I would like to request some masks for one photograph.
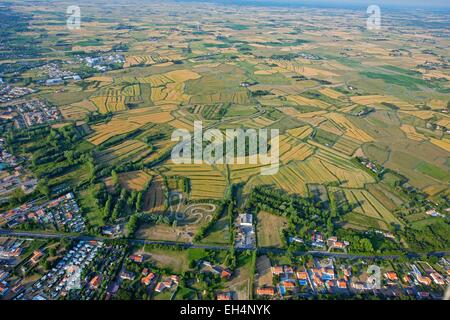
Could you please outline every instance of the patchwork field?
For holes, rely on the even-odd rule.
[[[141,160],[147,156],[151,151],[147,144],[140,141],[134,140],[128,140],[119,144],[99,152],[95,152],[94,156],[96,163],[102,165],[106,164],[111,165],[116,164],[120,162],[136,162]]]
[[[170,112],[156,112],[154,113],[138,109],[133,111],[117,115],[110,121],[104,124],[100,124],[92,126],[94,134],[87,140],[94,144],[98,145],[117,135],[128,133],[148,123],[166,123],[173,119]]]
[[[356,208],[352,211],[355,213],[366,216],[372,219],[372,221],[377,220],[379,221],[378,224],[382,229],[387,230],[388,226],[392,223],[401,225],[398,219],[389,211],[374,197],[370,193],[365,190],[355,189],[343,189],[348,202],[356,205]],[[350,221],[353,219],[349,219]]]
[[[170,163],[164,166],[169,170],[163,173],[166,175],[171,176],[189,177],[190,181],[191,192],[190,195],[191,199],[221,199],[224,195],[227,184],[225,177],[220,171],[209,165],[175,165]]]
[[[164,204],[165,197],[164,194],[164,188],[165,190],[163,178],[159,174],[152,179],[148,190],[144,196],[144,203],[143,207],[144,211],[151,213],[158,214],[163,213],[165,209]]]
[[[423,213],[432,208],[448,216],[450,135],[449,96],[450,85],[447,11],[412,10],[411,14],[389,9],[383,10],[383,21],[389,21],[389,33],[365,31],[364,12],[349,8],[334,9],[286,6],[275,3],[248,6],[242,0],[230,5],[176,1],[140,3],[138,10],[130,10],[135,4],[108,2],[83,6],[83,28],[76,32],[68,32],[64,14],[55,14],[55,3],[46,1],[15,2],[0,8],[5,31],[0,35],[2,46],[0,58],[1,92],[12,91],[17,97],[2,96],[1,115],[4,148],[20,160],[13,168],[22,167],[40,181],[35,193],[30,188],[24,198],[17,189],[13,198],[1,198],[7,209],[37,196],[51,198],[65,190],[74,190],[89,223],[87,232],[95,233],[103,225],[126,225],[127,232],[132,229],[132,217],[144,210],[145,224],[139,225],[134,237],[161,241],[194,242],[228,247],[235,231],[226,212],[206,229],[204,237],[195,237],[213,218],[221,201],[235,201],[235,214],[255,210],[246,207],[254,186],[268,186],[285,192],[287,197],[301,197],[319,207],[320,214],[302,215],[297,226],[295,217],[279,217],[266,212],[256,212],[258,247],[285,247],[284,233],[306,238],[315,229],[328,236],[338,235],[341,227],[346,229],[342,237],[368,238],[364,231],[374,229],[392,232],[400,228],[395,240],[405,249],[420,247],[425,251],[445,250],[448,223],[441,217],[431,218]],[[275,174],[266,176],[268,164],[247,164],[176,164],[170,159],[176,143],[174,130],[183,129],[192,133],[194,121],[202,121],[203,133],[208,129],[279,129],[279,167]],[[233,290],[241,299],[252,296],[251,256],[238,251],[234,278],[204,291],[202,278],[196,284],[195,297],[216,298],[217,290]],[[182,273],[189,269],[186,251],[149,250],[153,264]],[[256,267],[259,273],[256,284],[273,286],[269,257],[258,257]],[[39,99],[50,107],[39,111],[22,111],[14,102]],[[377,255],[391,249],[387,239],[384,243],[372,240]],[[108,216],[103,182],[116,212]],[[118,189],[114,184],[112,170],[118,173]],[[33,89],[23,97],[17,88]],[[211,261],[216,254],[201,250]],[[143,196],[142,209],[135,198]],[[288,198],[278,208],[290,206]],[[169,299],[169,292],[158,296]],[[19,168],[13,174],[21,178]],[[2,172],[3,179],[12,170]]]

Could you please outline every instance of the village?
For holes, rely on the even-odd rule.
[[[37,184],[37,179],[22,165],[23,159],[15,156],[7,150],[6,138],[0,138],[0,202],[7,200],[14,191],[19,188],[26,194],[31,193],[35,188]]]
[[[210,298],[218,300],[233,300],[240,299],[238,293],[228,286],[240,275],[228,268],[211,261],[201,259],[194,263],[195,272],[178,273],[166,268],[157,267],[152,253],[137,251],[131,247],[110,240],[100,241],[95,240],[58,243],[39,240],[0,237],[0,299],[30,300],[85,299],[122,299],[130,295],[130,290],[137,290],[134,299],[173,299],[199,281],[211,281],[213,287],[219,285]],[[439,299],[450,281],[450,261],[445,258],[436,259],[432,262],[423,260],[397,261],[370,261],[362,258],[357,260],[331,257],[309,256],[301,256],[293,263],[283,263],[286,257],[269,253],[260,255],[256,258],[255,279],[252,290],[258,299],[310,299],[316,297],[324,299],[354,298],[415,299]],[[41,275],[36,278],[36,272]]]
[[[41,204],[34,202],[27,203],[19,207],[10,210],[0,215],[0,227],[2,224],[11,228],[18,227],[28,222],[32,222],[44,228],[47,227],[53,228],[60,231],[69,232],[76,232],[80,233],[86,231],[85,221],[81,214],[81,210],[76,201],[73,193],[68,193],[48,202]]]
[[[439,299],[441,293],[450,282],[450,262],[443,257],[433,268],[428,262],[419,261],[400,263],[396,264],[396,270],[382,261],[383,268],[371,264],[362,260],[357,263],[341,259],[312,257],[306,260],[303,265],[271,265],[268,256],[258,257],[257,268],[258,286],[255,293],[261,298],[273,299],[311,298],[315,296],[345,298],[360,296],[369,297],[378,297],[388,299]]]
[[[19,87],[8,85],[0,84],[0,103],[7,103],[15,100],[24,96],[36,92],[33,89],[25,87]]]

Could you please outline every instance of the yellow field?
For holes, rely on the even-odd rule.
[[[271,75],[278,72],[278,70],[274,68],[273,69],[263,70],[258,70],[253,73],[256,75]]]
[[[149,84],[153,87],[151,88],[157,87],[164,86],[168,83],[172,82],[174,81],[163,74],[155,74],[157,75],[152,75],[147,77],[141,78],[137,78],[137,81],[140,83]]]
[[[228,166],[230,173],[230,179],[232,183],[246,182],[253,177],[261,174],[261,170],[263,170],[268,165],[256,164],[229,164]],[[225,172],[226,168],[223,164],[216,167],[221,171]]]
[[[321,93],[333,99],[338,99],[344,96],[343,94],[337,91],[333,90],[329,88],[324,88],[319,90],[317,90]]]
[[[433,118],[433,117],[436,113],[436,112],[428,110],[419,110],[417,111],[402,111],[402,112],[413,116],[421,119],[426,120]]]
[[[436,185],[431,185],[424,188],[422,191],[431,196],[438,194],[447,189],[446,186],[439,184],[434,184]]]
[[[431,138],[430,137],[430,142],[448,152],[450,152],[450,140],[448,139],[443,138],[442,140]]]
[[[95,153],[95,162],[99,164],[109,163],[113,162],[122,161],[127,160],[125,161],[132,162],[137,161],[141,159],[150,153],[151,149],[144,143],[140,141],[134,140],[128,140],[126,141],[102,151]]]
[[[437,125],[442,126],[448,128],[450,128],[450,117],[446,116],[447,117],[436,122]]]
[[[414,127],[410,125],[403,124],[400,128],[406,135],[407,137],[408,138],[415,141],[422,141],[426,139],[422,134],[417,133]]]
[[[313,130],[311,127],[307,126],[303,126],[301,127],[300,127],[288,130],[287,133],[292,136],[299,139],[305,139],[310,136]]]
[[[318,155],[329,156],[337,158],[341,161],[344,160],[350,160],[351,158],[352,157],[340,151],[333,148],[328,147],[324,145],[312,140],[308,140],[308,144],[318,148],[319,149],[318,154]]]
[[[379,219],[387,223],[388,225],[392,222],[399,223],[398,219],[389,211],[374,197],[369,192],[365,190],[355,189],[343,189],[344,192],[349,202],[358,206],[354,210],[354,212],[374,218]]]
[[[125,101],[125,97],[123,96],[114,97],[114,96],[101,96],[97,97],[94,97],[90,99],[97,107],[100,113],[103,113],[119,111],[127,109],[126,108]]]
[[[322,111],[315,111],[306,113],[302,113],[292,107],[282,107],[277,109],[288,115],[296,118],[300,120],[303,120],[309,118],[317,118],[320,116],[322,116],[328,112],[324,110]]]
[[[136,109],[113,117],[113,119],[107,123],[93,126],[94,134],[87,140],[94,144],[98,145],[112,137],[118,135],[130,132],[148,123],[166,123],[172,120],[173,118],[169,112],[164,112],[150,113]]]
[[[222,199],[227,185],[225,176],[219,171],[212,166],[206,164],[198,165],[193,164],[179,165],[174,164],[169,160],[165,166],[168,170],[164,175],[171,176],[189,177],[191,184],[191,199]]]
[[[114,87],[106,87],[96,92],[95,96],[91,97],[90,99],[92,102],[98,109],[100,113],[114,112],[124,110],[126,109],[126,99],[128,98],[129,101],[139,100],[141,95],[139,83],[118,88]]]
[[[307,77],[321,76],[324,77],[333,77],[338,76],[338,75],[332,72],[318,69],[316,68],[308,67],[303,64],[294,61],[276,60],[270,60],[267,62],[276,64],[286,72],[294,72],[298,74],[303,75]]]
[[[327,109],[331,106],[329,104],[320,100],[314,99],[310,99],[302,96],[296,95],[291,95],[287,97],[288,100],[296,103],[301,106],[313,106],[318,107],[323,109]]]
[[[193,123],[189,121],[186,119],[176,119],[174,120],[169,122],[170,125],[176,129],[185,129],[191,131],[193,131]]]
[[[257,124],[263,126],[268,126],[274,122],[275,121],[264,117],[258,117],[253,119],[252,120]]]
[[[360,146],[361,142],[357,140],[354,140],[344,136],[343,136],[338,139],[338,141],[333,145],[333,149],[337,150],[345,154],[350,156],[354,154],[354,153]]]
[[[351,138],[358,140],[362,142],[370,142],[375,140],[363,130],[359,128],[355,125],[348,119],[344,115],[336,113],[330,113],[325,115],[328,119],[345,132],[345,135]]]
[[[352,102],[362,105],[380,104],[381,102],[390,103],[395,105],[398,107],[403,110],[415,110],[416,108],[412,105],[408,103],[397,98],[391,96],[375,95],[370,95],[366,96],[355,96],[351,97]]]
[[[160,140],[153,143],[152,144],[153,148],[153,152],[150,155],[143,159],[143,163],[146,164],[150,163],[158,159],[160,159],[161,156],[170,152],[176,143],[177,142],[168,141],[164,140]]]
[[[171,71],[167,73],[165,73],[165,77],[166,76],[174,82],[184,82],[188,80],[200,79],[201,75],[193,71],[185,69],[186,70],[179,70]]]
[[[87,100],[69,105],[59,107],[59,109],[62,115],[65,119],[74,120],[84,119],[86,115],[88,113],[96,110],[96,106],[92,104],[92,102],[88,100]]]
[[[280,160],[284,163],[287,163],[292,160],[304,160],[310,156],[314,153],[314,148],[305,143],[298,142],[298,141],[291,137],[285,136],[280,136],[280,148],[279,152],[280,156]]]
[[[245,105],[250,103],[248,92],[245,90],[240,90],[233,92],[219,92],[212,94],[192,96],[189,102],[191,104],[205,104],[226,103],[232,103],[241,105]]]
[[[151,99],[155,104],[168,103],[178,104],[182,102],[188,102],[191,97],[184,93],[185,81],[197,79],[201,77],[198,73],[188,70],[176,70],[161,74],[157,74],[142,78],[137,78],[137,81],[151,85]]]
[[[152,177],[151,175],[142,170],[137,170],[139,171],[135,171],[124,173],[120,173],[119,175],[119,179],[120,185],[128,190],[130,190],[143,191],[145,186],[146,186]]]
[[[333,173],[333,175],[337,177],[341,183],[342,187],[355,188],[363,188],[366,183],[371,183],[375,180],[367,173],[359,169],[352,167],[347,167],[330,162],[322,161],[322,163],[329,171]]]
[[[160,59],[162,60],[156,59],[158,60],[153,59],[152,56],[148,55],[144,55],[140,56],[130,56],[126,57],[126,60],[124,64],[124,68],[142,64],[147,65],[152,65],[160,62],[165,60]]]
[[[429,106],[433,109],[446,109],[447,107],[447,101],[443,100],[433,99],[426,104]]]
[[[294,162],[289,165],[292,169],[298,173],[306,183],[325,183],[334,181],[338,182],[338,178],[325,167],[320,159],[314,156],[312,156],[305,161],[299,162]]]
[[[282,189],[291,194],[296,194],[304,196],[308,195],[307,189],[304,178],[302,176],[295,167],[290,165],[280,167],[280,168],[277,174],[264,176],[258,175],[253,178],[245,185],[244,192],[248,193],[254,185],[273,185],[278,188]]]

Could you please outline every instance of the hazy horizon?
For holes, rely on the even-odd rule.
[[[442,0],[428,0],[425,5],[424,2],[419,0],[412,0],[408,1],[404,0],[346,0],[344,4],[342,0],[175,0],[181,2],[185,1],[188,2],[211,2],[225,4],[257,5],[276,6],[315,6],[320,7],[327,6],[348,8],[349,7],[356,7],[373,5],[377,5],[388,8],[418,8],[422,9],[431,8],[435,9],[438,8],[445,8],[450,9],[450,2]]]

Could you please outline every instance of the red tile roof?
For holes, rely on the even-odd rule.
[[[346,281],[342,280],[338,280],[337,283],[339,288],[344,289],[348,288],[347,287],[347,285]]]
[[[398,277],[396,273],[391,271],[389,272],[388,272],[385,274],[386,278],[387,278],[392,281],[394,281],[398,280]]]
[[[283,285],[286,289],[290,289],[295,288],[295,283],[291,281],[283,281],[282,285],[283,283]]]
[[[143,256],[141,255],[132,255],[128,258],[131,260],[138,263],[142,263],[143,261]]]
[[[268,295],[272,296],[275,295],[275,289],[272,287],[266,287],[262,288],[258,288],[257,290],[257,294],[260,295]]]
[[[228,293],[219,293],[217,296],[217,300],[232,300],[231,297],[231,293],[227,292]]]
[[[93,288],[97,289],[99,287],[100,283],[100,275],[99,277],[98,275],[94,277],[90,282],[90,286]]]
[[[154,277],[155,277],[154,273],[149,273],[147,276],[141,279],[141,282],[148,286],[151,282]]]

